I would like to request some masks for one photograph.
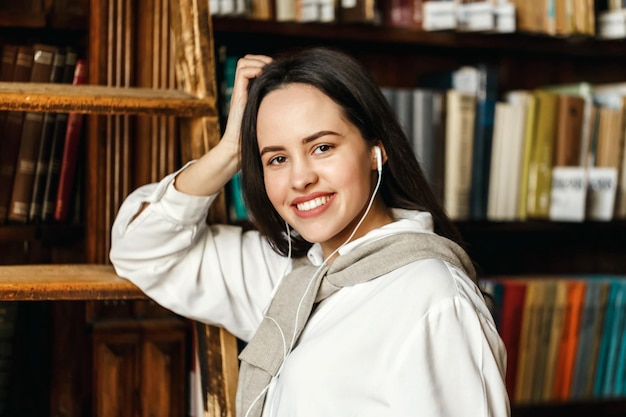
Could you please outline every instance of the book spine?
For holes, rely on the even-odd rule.
[[[497,75],[495,69],[481,65],[479,69],[479,87],[476,102],[476,114],[474,128],[474,141],[472,153],[472,173],[470,203],[470,218],[477,220],[484,220],[487,214],[488,192],[490,173],[492,144],[497,88]]]
[[[9,220],[25,223],[24,222],[28,221],[30,205],[35,179],[35,168],[37,163],[39,147],[43,124],[44,113],[28,112],[24,116],[18,156],[15,171],[15,175],[8,215]],[[43,83],[49,82],[51,74],[56,47],[41,44],[34,47],[34,60],[30,82]]]
[[[44,113],[39,146],[37,162],[35,168],[35,175],[30,207],[29,214],[29,221],[35,222],[41,219],[46,179],[51,151],[52,137],[57,116],[57,113]],[[60,49],[55,54],[50,79],[50,83],[61,83],[65,66],[66,56],[64,51]]]
[[[75,113],[70,113],[68,117],[63,154],[60,170],[59,179],[54,217],[55,220],[62,222],[68,219],[70,210],[72,203],[72,189],[73,187],[80,139],[82,130],[83,114]],[[84,59],[77,60],[73,84],[76,85],[86,84],[87,80],[87,65]]]
[[[0,223],[4,223],[7,218],[8,210],[11,198],[16,164],[20,146],[20,138],[24,114],[23,112],[9,111],[6,115],[3,127],[3,136],[2,151],[0,154]],[[20,46],[17,51],[15,67],[11,79],[15,82],[26,82],[30,79],[33,65],[33,48],[25,46]]]

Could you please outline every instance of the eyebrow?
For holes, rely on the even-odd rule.
[[[338,133],[333,131],[323,130],[310,135],[302,139],[301,143],[304,145],[313,141],[323,136],[331,135],[342,136]],[[275,152],[280,151],[285,149],[281,146],[268,146],[261,149],[260,154],[262,157],[266,153],[271,152]]]

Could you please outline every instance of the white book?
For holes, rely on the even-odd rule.
[[[469,219],[470,210],[469,206],[470,202],[472,168],[472,160],[473,138],[475,115],[475,95],[461,93],[455,90],[447,90],[446,105],[446,128],[444,164],[444,207],[448,215],[454,220],[465,220]]]
[[[499,184],[502,175],[501,168],[502,153],[504,136],[504,128],[506,121],[506,109],[509,104],[502,102],[497,102],[495,107],[493,135],[492,140],[492,149],[490,163],[490,170],[487,205],[487,219],[491,221],[497,221],[501,220],[499,214],[499,204],[501,200],[499,195],[501,191]]]
[[[275,0],[276,21],[296,21],[296,0]]]
[[[507,174],[505,176],[506,180],[504,186],[506,197],[502,203],[503,207],[502,218],[508,221],[519,220],[521,216],[519,210],[519,200],[522,171],[522,157],[524,150],[525,132],[527,108],[527,103],[512,103],[507,111],[506,125],[504,129],[505,141],[506,143],[503,154],[503,168]]]
[[[583,222],[585,218],[585,207],[587,187],[587,176],[585,167],[571,166],[555,166],[552,171],[551,199],[549,219],[553,221]]]
[[[588,182],[587,217],[589,220],[602,221],[610,221],[613,217],[615,200],[617,185],[617,169],[610,167],[591,167],[588,171]]]
[[[456,10],[456,2],[452,0],[444,0],[440,1],[432,1],[424,2],[422,8],[423,16],[422,25],[423,29],[427,31],[446,30],[455,29],[457,25]]]

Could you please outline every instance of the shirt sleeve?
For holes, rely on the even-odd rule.
[[[506,351],[493,322],[485,311],[476,309],[476,304],[461,296],[456,296],[442,301],[428,312],[420,326],[416,326],[414,335],[417,347],[414,352],[413,373],[417,369],[422,375],[414,376],[412,385],[419,394],[415,406],[426,416],[464,417],[469,415],[477,417],[510,417],[510,406],[504,382],[506,367]]]
[[[180,192],[173,187],[176,172],[164,178],[161,182],[140,187],[128,196],[120,208],[112,229],[110,258],[118,275],[130,280],[148,296],[167,309],[188,318],[223,327],[243,340],[249,340],[263,317],[264,311],[273,294],[273,290],[285,271],[291,268],[289,260],[274,252],[266,241],[256,232],[243,232],[240,227],[224,225],[207,226],[205,221],[208,210],[216,196],[204,197],[192,196]],[[134,217],[144,203],[150,203],[138,216]]]

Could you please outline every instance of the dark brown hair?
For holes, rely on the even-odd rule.
[[[419,210],[430,212],[434,220],[435,232],[461,244],[461,239],[456,229],[443,210],[429,186],[416,159],[410,144],[388,102],[363,66],[345,53],[326,48],[310,48],[290,56],[280,57],[264,67],[261,75],[250,83],[249,96],[242,122],[242,186],[244,198],[252,221],[261,234],[265,236],[276,251],[284,255],[288,254],[288,243],[285,222],[273,207],[266,193],[263,176],[263,169],[257,141],[257,114],[263,98],[269,93],[287,84],[296,83],[306,84],[315,87],[337,103],[342,109],[347,120],[357,127],[365,141],[373,147],[379,140],[384,146],[388,158],[383,171],[380,193],[386,207]],[[296,257],[304,255],[311,245],[295,233],[292,237],[292,255]]]

